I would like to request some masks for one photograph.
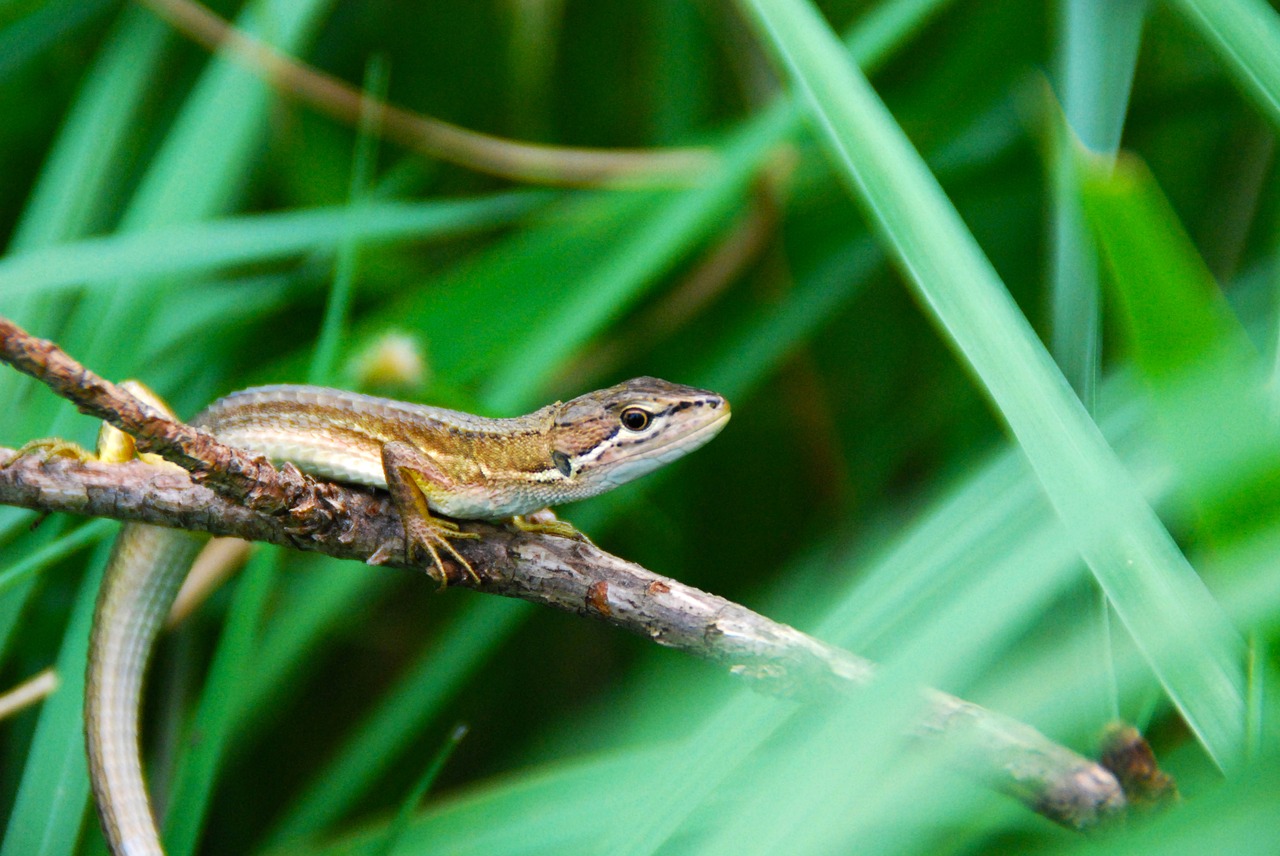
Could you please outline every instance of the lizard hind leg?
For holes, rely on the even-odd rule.
[[[430,574],[438,577],[442,587],[447,586],[448,578],[440,552],[445,551],[463,570],[472,581],[479,583],[481,579],[472,566],[450,543],[451,539],[479,539],[479,534],[463,531],[453,522],[436,517],[431,512],[428,498],[432,493],[449,490],[454,484],[430,458],[408,443],[392,441],[382,447],[382,461],[388,488],[399,511],[405,531],[407,557],[411,562],[422,556],[431,558]]]
[[[82,463],[101,460],[100,456],[87,450],[73,442],[59,438],[50,437],[32,440],[25,443],[16,450],[12,457],[0,465],[0,469],[8,468],[21,459],[31,458],[46,461],[59,457],[73,459]]]
[[[59,438],[42,438],[29,441],[21,446],[12,457],[0,467],[5,468],[22,458],[38,456],[46,460],[58,457],[70,458],[83,463],[87,462],[120,463],[139,457],[154,465],[172,466],[157,455],[136,453],[134,438],[104,421],[100,429],[95,450],[90,452],[72,441]],[[165,402],[151,390],[139,381],[125,380],[119,386],[173,420],[177,418]]]

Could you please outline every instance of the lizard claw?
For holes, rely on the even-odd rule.
[[[442,589],[448,586],[448,576],[441,555],[442,550],[450,556],[473,582],[479,584],[481,579],[472,566],[450,543],[450,539],[478,539],[480,535],[461,530],[455,523],[435,518],[413,517],[405,520],[406,541],[405,546],[407,559],[411,562],[416,562],[421,558],[430,558],[431,564],[427,569],[429,574],[439,580]]]

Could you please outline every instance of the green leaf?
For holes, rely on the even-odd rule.
[[[1214,361],[1229,353],[1237,359],[1248,359],[1252,347],[1174,211],[1145,165],[1130,155],[1112,163],[1084,157],[1079,170],[1086,209],[1112,271],[1136,363],[1144,374],[1158,381],[1174,381],[1207,361]]]
[[[114,521],[100,519],[91,522],[47,544],[0,571],[0,594],[6,593],[14,586],[53,563],[77,551],[86,545],[96,542],[114,531],[116,525]]]
[[[973,371],[1022,448],[1057,513],[1171,698],[1216,763],[1234,769],[1244,743],[1244,688],[1241,639],[1134,484],[1062,376],[950,202],[865,79],[849,61],[833,33],[810,4],[801,0],[742,0],[759,30],[779,55],[794,83],[805,95],[835,170],[848,182],[923,305]]]
[[[90,626],[107,551],[99,548],[91,566],[93,570],[84,577],[65,631],[55,667],[59,682],[58,689],[43,703],[35,734],[26,758],[16,800],[6,828],[0,856],[70,856],[78,841],[89,793],[87,762],[83,739],[83,695]]]
[[[698,186],[672,197],[668,203],[654,207],[585,278],[576,284],[568,298],[555,304],[546,322],[523,333],[522,358],[511,362],[487,383],[482,399],[497,412],[512,412],[538,398],[536,391],[566,358],[635,303],[644,291],[727,218],[735,205],[740,203],[751,179],[785,129],[790,127],[790,114],[785,104],[778,104],[751,120],[721,150],[721,161],[713,173],[702,178]]]
[[[317,340],[313,362],[308,375],[308,383],[329,386],[335,385],[339,347],[348,326],[350,309],[360,250],[360,242],[349,235],[339,245],[324,317]],[[370,187],[376,168],[377,149],[375,135],[377,128],[372,111],[366,109],[362,114],[349,184],[348,202],[352,208],[360,209],[370,197]],[[364,94],[366,98],[385,100],[388,72],[384,61],[375,57],[367,63]]]
[[[4,25],[0,32],[0,81],[8,78],[28,62],[71,34],[96,16],[106,11],[111,4],[106,0],[52,0],[18,20]]]
[[[455,696],[464,683],[528,618],[532,610],[530,604],[486,598],[462,613],[432,646],[423,651],[415,663],[409,665],[395,687],[390,690],[331,756],[297,801],[285,814],[271,837],[276,843],[312,836],[343,814],[426,727],[444,713],[444,705]]]
[[[446,740],[405,798],[393,820],[388,825],[383,840],[376,843],[369,856],[390,856],[404,837],[414,812],[457,747],[468,731],[466,725],[457,725],[451,731]]]
[[[1218,55],[1235,84],[1264,111],[1273,125],[1280,126],[1280,15],[1264,0],[1170,0],[1169,5],[1185,17]]]
[[[96,238],[8,256],[0,261],[0,290],[10,297],[82,288],[106,293],[118,278],[150,279],[156,292],[166,292],[179,286],[176,282],[155,280],[185,274],[208,273],[236,265],[267,262],[311,252],[328,251],[346,237],[374,241],[416,240],[454,235],[505,224],[528,213],[548,198],[542,193],[511,193],[473,200],[416,203],[380,202],[353,207],[338,207],[241,216]]]
[[[149,157],[146,170],[120,217],[119,230],[126,233],[198,221],[225,213],[243,193],[268,126],[268,108],[274,96],[269,85],[256,74],[230,58],[214,56],[186,97],[158,147]],[[145,286],[126,278],[116,283],[109,296],[95,294],[77,304],[66,327],[67,338],[81,344],[77,356],[106,376],[134,371],[129,352],[144,351],[152,336],[154,300],[145,299]],[[330,7],[332,0],[249,0],[234,23],[238,30],[264,39],[287,54],[302,54]],[[137,331],[133,350],[117,347],[120,330]]]
[[[1114,154],[1120,143],[1148,0],[1063,0],[1057,87],[1067,124],[1088,148],[1101,154]],[[1051,155],[1053,206],[1051,261],[1053,313],[1051,353],[1089,410],[1093,409],[1095,387],[1099,379],[1101,351],[1099,260],[1082,214],[1072,172],[1071,151],[1065,146],[1054,146]]]
[[[195,850],[226,750],[237,705],[242,704],[247,676],[252,673],[256,664],[260,631],[266,604],[278,572],[280,549],[273,547],[261,547],[239,577],[223,631],[214,655],[186,745],[175,774],[165,825],[165,845],[170,856],[186,856]]]
[[[149,84],[155,79],[168,28],[146,9],[127,7],[86,73],[86,84],[72,106],[41,169],[8,247],[8,253],[34,250],[79,238],[105,223],[127,171],[128,144],[138,133],[137,113],[144,102]],[[52,335],[65,323],[70,294],[33,292],[20,295],[7,289],[3,312],[29,329]],[[51,396],[19,409],[15,404],[31,390],[34,380],[6,372],[0,379],[0,411],[24,416],[20,428],[29,434],[47,431],[55,403]]]
[[[1128,340],[1137,366],[1149,382],[1170,457],[1180,474],[1181,488],[1198,512],[1203,534],[1220,548],[1227,541],[1263,530],[1280,520],[1280,435],[1266,385],[1267,369],[1151,174],[1141,162],[1129,156],[1112,166],[1087,159],[1080,168],[1086,209],[1109,264]]]

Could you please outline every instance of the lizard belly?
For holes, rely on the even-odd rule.
[[[549,503],[546,498],[536,496],[524,491],[511,491],[498,498],[491,489],[481,485],[455,487],[446,494],[427,497],[431,509],[446,516],[461,519],[497,520],[530,513],[547,507]]]
[[[224,442],[266,457],[276,463],[291,462],[305,472],[316,476],[369,487],[386,488],[387,485],[378,445],[371,442],[366,447],[326,436],[308,436],[304,439],[292,432],[275,433],[264,429],[250,431],[214,429],[216,436]]]

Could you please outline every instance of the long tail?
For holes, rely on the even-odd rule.
[[[141,767],[138,725],[143,679],[154,641],[191,563],[207,538],[188,532],[132,523],[124,528],[117,540],[97,603],[87,671],[85,709],[86,739],[95,799],[110,851],[117,856],[164,856]]]

